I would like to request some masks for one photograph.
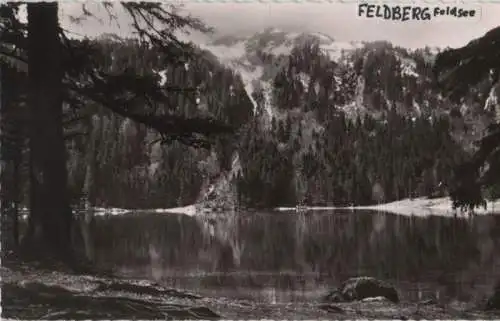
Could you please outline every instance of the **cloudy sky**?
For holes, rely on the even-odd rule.
[[[200,18],[208,24],[216,29],[218,34],[246,34],[258,32],[268,27],[275,27],[286,30],[299,31],[321,32],[341,41],[361,40],[365,41],[388,40],[396,44],[412,48],[425,46],[456,47],[464,45],[469,41],[500,25],[500,4],[485,4],[477,0],[472,4],[465,5],[455,2],[457,7],[468,9],[475,9],[479,15],[474,18],[450,19],[432,19],[428,21],[416,21],[398,22],[370,19],[357,16],[358,4],[353,0],[342,3],[336,2],[303,0],[299,3],[288,0],[259,1],[247,0],[191,0],[182,3],[184,11]],[[87,9],[103,18],[101,22],[95,19],[90,19],[80,25],[69,24],[68,16],[82,14],[81,3],[61,4],[61,17],[65,26],[76,33],[93,36],[105,32],[114,32],[124,36],[130,32],[127,15],[117,9],[118,23],[110,23],[105,10],[95,2],[87,4]],[[430,5],[415,0],[414,5],[435,7],[437,1],[426,0]],[[385,2],[390,6],[402,0],[394,0],[393,3]],[[449,6],[450,0],[441,0]]]

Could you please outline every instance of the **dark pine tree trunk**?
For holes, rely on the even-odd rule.
[[[1,222],[2,228],[2,249],[4,254],[16,249],[19,240],[18,219],[18,210],[20,191],[20,166],[22,159],[22,125],[20,119],[22,110],[16,104],[14,100],[17,95],[15,87],[20,85],[19,73],[2,62],[0,74],[0,123],[1,129],[0,133],[1,141],[0,153],[1,157],[0,184],[1,198],[0,196],[2,218]]]
[[[59,260],[69,262],[72,258],[71,233],[72,215],[69,203],[67,187],[67,173],[62,122],[62,79],[61,46],[59,37],[58,6],[57,2],[45,3],[28,3],[28,20],[29,108],[30,187],[30,217],[28,234],[26,240],[30,248],[41,246],[48,251],[44,254]]]
[[[12,229],[14,228],[14,224],[12,216],[12,200],[9,194],[10,190],[8,187],[10,182],[9,179],[13,170],[9,152],[8,134],[7,134],[10,123],[9,115],[6,102],[7,98],[6,87],[6,69],[3,63],[0,66],[0,145],[0,181],[1,205],[1,228],[2,253],[6,253],[13,250],[15,242],[13,236]]]

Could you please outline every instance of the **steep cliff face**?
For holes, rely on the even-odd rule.
[[[207,180],[203,188],[201,189],[199,198],[197,202],[197,207],[199,211],[206,212],[214,212],[230,211],[234,210],[239,206],[238,201],[238,195],[236,179],[241,172],[241,164],[239,158],[239,154],[235,152],[232,158],[231,169],[228,171],[224,171],[218,174],[215,178]]]

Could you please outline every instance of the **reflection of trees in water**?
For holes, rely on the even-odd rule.
[[[98,254],[97,262],[102,264],[131,266],[154,265],[157,276],[160,268],[171,274],[178,270],[186,272],[190,270],[213,271],[228,271],[238,267],[246,243],[238,235],[240,220],[236,215],[228,213],[216,220],[205,217],[199,217],[195,218],[181,215],[144,214],[100,219],[96,232],[96,250]]]
[[[150,243],[149,246],[149,252],[151,271],[151,275],[154,280],[158,281],[162,279],[163,275],[162,261],[160,251],[154,243]]]
[[[306,238],[308,234],[308,228],[312,229],[316,226],[311,226],[314,224],[307,224],[306,213],[300,212],[293,216],[295,222],[294,229],[295,227],[294,258],[296,263],[301,272],[306,273],[310,273],[317,270],[315,264],[312,265],[308,264],[306,256],[305,249],[303,245]]]
[[[162,265],[172,268],[181,268],[198,262],[191,255],[204,245],[201,231],[197,224],[192,218],[185,216],[153,214],[142,215],[139,214],[108,218],[100,218],[95,231],[97,262],[102,264],[119,265],[139,265],[151,264],[151,249],[157,252]]]
[[[98,262],[126,266],[135,265],[139,267],[152,264],[152,260],[168,274],[175,270],[185,273],[189,271],[218,272],[242,271],[265,272],[290,272],[307,274],[318,282],[337,283],[350,276],[364,274],[387,279],[416,282],[426,281],[441,284],[444,292],[460,292],[464,289],[452,289],[457,280],[461,280],[464,284],[487,283],[476,278],[487,270],[490,278],[496,259],[494,249],[499,247],[500,217],[477,217],[472,221],[439,217],[406,217],[389,214],[364,212],[326,213],[319,212],[302,214],[240,213],[231,213],[209,218],[203,215],[197,218],[179,215],[145,214],[99,219],[96,230],[96,254]],[[267,278],[248,276],[247,282],[256,286],[264,286],[277,278],[271,275]],[[298,277],[292,277],[294,286],[299,286]],[[229,282],[227,277],[222,282]]]
[[[214,217],[201,215],[196,217],[196,220],[202,229],[205,241],[210,245],[214,241],[218,243],[220,247],[219,260],[214,261],[213,270],[215,271],[220,269],[227,270],[240,267],[241,257],[245,248],[245,240],[239,237],[239,233],[241,221],[239,214],[233,211],[219,214]]]
[[[471,217],[472,223],[470,226],[470,230],[477,235],[476,250],[478,254],[477,260],[473,261],[468,261],[466,266],[459,274],[460,281],[459,284],[468,289],[467,294],[468,298],[481,299],[492,290],[500,274],[500,258],[497,250],[500,245],[500,225],[497,218],[493,216],[486,216],[482,217]]]

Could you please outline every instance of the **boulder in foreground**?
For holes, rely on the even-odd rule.
[[[391,285],[383,281],[370,277],[356,277],[346,280],[341,286],[341,287],[329,293],[324,299],[327,302],[346,302],[359,301],[368,298],[383,297],[394,303],[399,303],[399,296],[395,288]]]

